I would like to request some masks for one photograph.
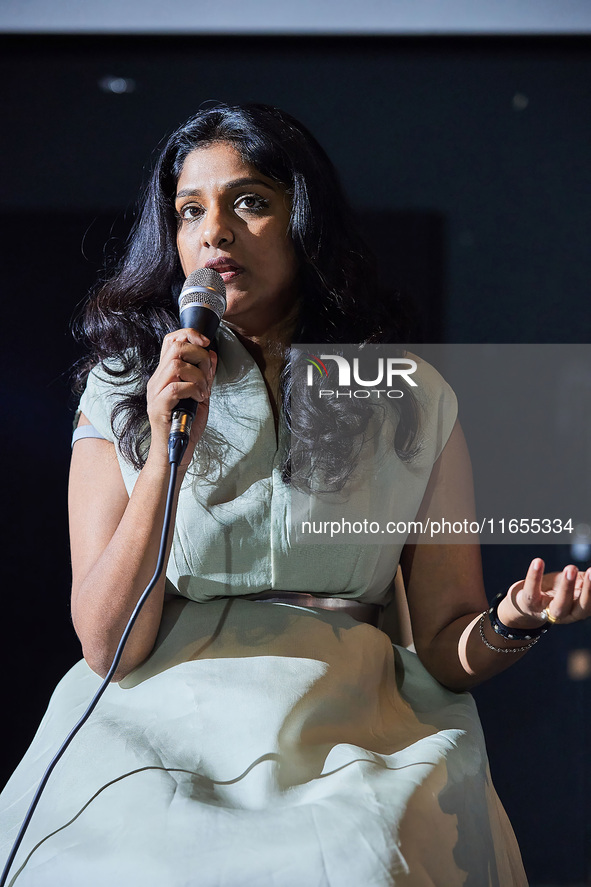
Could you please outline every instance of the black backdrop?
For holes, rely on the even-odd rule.
[[[116,253],[132,221],[134,201],[156,142],[206,100],[263,101],[278,104],[298,116],[316,133],[335,161],[379,260],[386,289],[397,286],[420,303],[419,333],[425,341],[585,342],[590,336],[588,221],[591,62],[587,38],[538,39],[252,38],[70,38],[0,37],[2,187],[0,202],[4,330],[2,392],[6,489],[3,512],[5,555],[3,667],[3,770],[7,778],[30,740],[56,681],[80,655],[68,611],[69,573],[66,524],[66,479],[73,402],[69,393],[68,370],[78,353],[68,331],[71,318],[102,264],[104,242]],[[568,650],[591,647],[591,629],[584,625],[551,633],[517,667],[477,690],[495,781],[515,827],[533,882],[564,884],[589,882],[590,768],[589,762],[591,682],[567,680]],[[567,550],[508,547],[484,548],[487,586],[491,595],[522,574],[531,556],[541,554],[554,569],[571,559]],[[133,79],[133,92],[107,93],[98,84],[109,75]]]

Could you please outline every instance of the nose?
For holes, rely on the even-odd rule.
[[[213,248],[217,248],[234,242],[234,233],[230,221],[221,207],[212,206],[208,210],[203,220],[201,234],[203,246]]]

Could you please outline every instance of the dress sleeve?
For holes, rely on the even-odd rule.
[[[423,408],[421,418],[421,430],[420,434],[422,445],[426,450],[425,455],[432,464],[436,461],[443,450],[451,434],[458,416],[458,405],[456,396],[452,388],[432,365],[414,355],[408,355],[417,360],[419,367],[419,389],[417,396]]]
[[[81,397],[74,421],[74,426],[76,430],[81,412],[87,418],[94,430],[92,436],[105,439],[115,444],[116,454],[128,493],[133,489],[139,473],[123,455],[119,449],[117,432],[120,423],[126,419],[124,413],[116,416],[113,424],[113,411],[122,398],[136,390],[137,382],[130,374],[120,376],[112,373],[122,368],[122,362],[113,360],[106,365],[100,364],[93,368],[88,377],[85,389]],[[91,433],[82,431],[80,437]],[[149,448],[149,437],[145,446]],[[84,429],[91,427],[83,425]]]
[[[449,384],[437,373],[440,383],[438,402],[438,411],[439,415],[438,424],[440,431],[436,444],[435,453],[435,460],[438,458],[445,446],[452,432],[458,416],[458,403],[455,393]]]
[[[130,393],[134,387],[133,381],[127,376],[119,376],[112,373],[121,368],[121,362],[113,360],[106,364],[99,364],[92,369],[88,376],[86,386],[79,403],[74,419],[74,428],[77,427],[80,414],[84,414],[96,431],[92,436],[97,436],[116,443],[116,435],[113,429],[112,416],[115,407],[122,397]]]
[[[111,421],[112,411],[121,390],[116,378],[109,374],[103,365],[99,364],[92,369],[88,377],[86,387],[81,397],[74,421],[76,428],[80,413],[84,414],[91,424],[104,439],[114,442],[115,438]]]
[[[103,435],[91,424],[86,424],[84,425],[75,427],[72,437],[72,446],[79,440],[84,438],[105,439]],[[77,412],[77,417],[79,417],[81,411],[80,408]]]

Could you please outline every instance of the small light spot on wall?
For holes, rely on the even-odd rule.
[[[516,92],[512,99],[512,106],[515,111],[522,111],[526,109],[529,104],[529,98],[524,94],[520,92]]]
[[[136,85],[135,81],[130,78],[110,76],[106,76],[99,80],[99,88],[106,93],[120,94],[131,93],[135,91]]]
[[[585,649],[574,649],[568,652],[567,667],[567,672],[569,679],[577,681],[591,679],[591,650]]]
[[[578,523],[575,527],[574,533],[570,548],[571,559],[579,565],[591,560],[591,526],[586,523]]]

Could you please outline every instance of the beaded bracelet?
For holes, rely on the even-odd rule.
[[[510,628],[502,623],[498,617],[498,607],[500,603],[506,596],[507,592],[501,592],[494,600],[488,611],[491,625],[495,633],[506,639],[513,640],[530,640],[537,639],[548,631],[549,625],[547,622],[539,627],[528,629]]]
[[[505,648],[501,647],[497,647],[490,643],[486,637],[484,631],[484,623],[487,613],[491,612],[486,610],[482,612],[479,621],[479,631],[482,642],[491,650],[495,652],[518,654],[530,649],[539,641],[539,635],[534,638],[526,645],[518,647],[509,647]]]

